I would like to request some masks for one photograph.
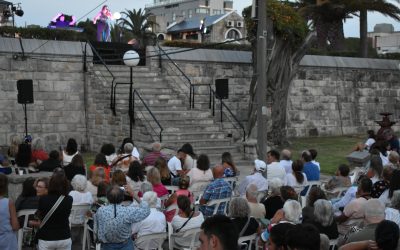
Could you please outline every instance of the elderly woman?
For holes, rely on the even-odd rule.
[[[123,147],[124,150],[122,154],[118,155],[118,157],[113,161],[112,166],[116,166],[122,170],[122,171],[126,172],[129,170],[129,166],[131,162],[140,160],[138,158],[132,155],[132,151],[134,147],[132,143],[125,143]]]
[[[316,226],[320,233],[323,234],[327,235],[329,239],[337,239],[339,235],[337,225],[334,219],[334,215],[332,205],[329,201],[321,199],[320,199],[314,202],[314,221],[311,223],[315,226]]]
[[[327,200],[326,195],[322,189],[318,187],[314,186],[310,190],[306,205],[303,209],[302,212],[303,219],[303,223],[310,223],[314,221],[315,220],[314,213],[314,204],[316,200],[322,199]]]
[[[213,179],[213,174],[210,168],[210,161],[207,155],[201,154],[198,158],[196,167],[192,168],[187,174],[187,175],[190,179],[190,186],[194,185],[195,183],[212,181]]]
[[[300,224],[302,215],[301,205],[298,201],[294,200],[287,200],[284,205],[282,209],[277,211],[277,212],[271,220],[271,223],[274,224],[285,223]]]
[[[86,191],[85,190],[87,186],[87,181],[85,176],[81,175],[77,175],[72,179],[71,184],[73,188],[73,189],[69,194],[73,199],[73,205],[88,204],[92,204],[93,202],[93,198],[91,193]]]
[[[49,158],[49,156],[45,150],[44,149],[45,147],[43,139],[38,137],[39,138],[35,138],[32,142],[32,151],[31,162],[36,166],[40,165],[41,163]]]
[[[239,232],[239,237],[252,235],[252,234],[260,232],[260,227],[257,221],[257,220],[252,217],[249,217],[250,212],[250,208],[248,204],[246,199],[240,197],[236,197],[231,200],[229,206],[229,215],[231,218],[233,223],[236,227],[237,228],[237,232]]]
[[[266,217],[267,219],[271,219],[277,211],[283,207],[284,202],[282,199],[280,189],[283,185],[283,183],[281,179],[277,178],[273,178],[273,179],[269,181],[269,186],[270,194],[262,203],[264,204],[266,213]]]
[[[399,209],[400,211],[400,190],[397,190],[393,192],[393,195],[391,199],[391,207],[387,207],[385,210],[385,219],[388,220],[395,222],[400,228],[400,214]]]
[[[161,180],[160,173],[158,169],[154,167],[153,167],[149,169],[147,173],[147,181],[151,183],[153,187],[153,191],[156,192],[158,197],[161,197],[169,194],[168,190],[165,187],[161,182]]]
[[[156,209],[157,203],[157,195],[154,191],[149,191],[144,194],[142,200],[147,202],[150,208],[150,215],[143,220],[139,222],[132,224],[132,233],[136,239],[142,236],[157,233],[166,232],[166,220],[165,215],[161,212]],[[152,241],[149,246],[150,249],[154,249],[157,248],[158,242]],[[144,249],[145,246],[137,245],[135,246],[140,249]]]

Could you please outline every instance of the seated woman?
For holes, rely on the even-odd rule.
[[[191,169],[187,174],[187,175],[190,179],[190,186],[192,186],[197,183],[200,182],[208,182],[212,180],[213,180],[213,176],[212,172],[210,168],[210,161],[207,155],[202,154],[198,157],[197,162],[197,166]]]
[[[370,178],[373,184],[374,184],[382,179],[382,175],[383,169],[382,161],[380,157],[376,155],[372,155],[371,157],[370,164],[367,174],[368,178]]]
[[[160,173],[158,169],[154,167],[153,167],[149,169],[147,173],[147,181],[151,183],[153,187],[153,191],[156,192],[158,197],[161,197],[169,194],[168,190],[165,187],[161,182],[161,180]]]
[[[383,169],[382,180],[378,181],[374,183],[372,188],[371,195],[372,198],[378,198],[381,196],[383,192],[389,188],[390,184],[390,180],[392,176],[393,170],[393,168],[389,167],[387,167]]]
[[[36,179],[34,183],[34,186],[36,190],[36,195],[39,197],[44,196],[48,194],[49,180],[50,179],[46,177],[43,177]]]
[[[293,187],[299,194],[304,188],[305,185],[306,187],[308,183],[306,175],[303,172],[303,162],[300,160],[294,160],[292,164],[292,173],[289,173],[286,175],[287,185]]]
[[[221,157],[222,159],[222,165],[224,168],[224,177],[233,177],[237,175],[239,175],[239,171],[237,170],[236,166],[233,161],[232,156],[229,152],[224,152]]]
[[[126,192],[125,188],[127,185],[127,178],[125,174],[122,170],[118,169],[116,170],[115,170],[112,176],[111,183],[112,187],[114,185],[120,186],[119,187],[125,191],[124,194],[124,201],[128,201],[130,202],[132,201],[132,197]]]
[[[29,144],[23,143],[19,145],[17,155],[16,153],[15,162],[17,166],[18,167],[23,168],[27,168],[30,166],[31,160],[31,145]]]
[[[35,138],[32,142],[32,156],[31,160],[35,167],[41,164],[41,163],[49,158],[49,156],[45,150],[45,147],[44,142],[42,138],[38,137],[39,138]]]
[[[335,176],[334,176],[325,184],[324,188],[327,190],[332,190],[339,187],[350,187],[351,185],[351,180],[349,176],[350,169],[348,165],[344,164],[341,164],[336,171]]]
[[[126,173],[128,186],[129,185],[130,185],[133,191],[136,192],[140,191],[140,188],[142,184],[145,180],[145,176],[142,170],[141,164],[137,161],[134,161],[130,163],[130,164],[128,172]]]
[[[186,176],[182,176],[179,181],[179,188],[176,192],[171,195],[167,201],[165,201],[164,206],[167,207],[177,203],[177,198],[180,196],[184,196],[189,197],[190,200],[193,204],[193,196],[189,190],[188,191],[189,183],[189,178]],[[175,210],[170,210],[172,211],[165,212],[167,222],[171,222],[175,214]]]
[[[99,183],[98,184],[96,198],[93,204],[92,205],[90,210],[92,214],[95,214],[98,208],[102,207],[100,206],[108,205],[109,202],[108,201],[106,196],[107,192],[107,191],[110,186],[109,184],[103,181],[102,181]]]
[[[9,147],[7,151],[7,155],[10,160],[15,160],[16,156],[17,155],[19,146],[22,142],[19,136],[17,135],[12,135],[10,139],[11,142]]]
[[[200,212],[195,212],[191,207],[191,203],[190,199],[186,196],[178,196],[177,200],[177,204],[179,209],[179,211],[177,215],[173,217],[171,224],[173,228],[174,233],[183,232],[187,230],[195,228],[199,228],[204,221],[204,215]],[[175,240],[179,245],[183,246],[187,246],[191,239],[182,238],[176,238]]]
[[[52,172],[57,168],[61,168],[61,164],[60,155],[58,151],[57,150],[53,150],[49,153],[49,157],[48,159],[43,161],[38,167],[39,171],[43,171]]]
[[[93,198],[91,193],[85,191],[87,185],[87,181],[85,176],[81,175],[75,175],[71,182],[73,189],[69,194],[73,199],[73,205],[90,204],[94,203],[93,202]]]
[[[147,202],[150,208],[150,215],[143,220],[139,222],[132,224],[132,234],[135,239],[139,238],[142,236],[157,233],[166,232],[166,222],[165,215],[161,212],[156,209],[157,203],[157,195],[154,191],[149,191],[143,194],[143,201]],[[149,249],[154,249],[158,247],[158,242],[152,241],[149,246]],[[145,246],[135,245],[141,250]]]
[[[70,163],[64,168],[65,174],[68,180],[71,181],[77,174],[86,176],[86,166],[85,166],[83,158],[81,154],[76,154],[72,159]]]
[[[166,159],[163,157],[158,157],[155,162],[154,167],[155,167],[160,170],[161,181],[163,185],[171,185],[171,174],[169,169],[167,163]]]
[[[330,240],[335,239],[337,239],[339,235],[338,230],[338,228],[335,220],[334,219],[334,215],[332,205],[329,201],[321,199],[318,200],[314,202],[314,221],[311,223],[318,229],[321,234],[323,234],[327,235]]]
[[[8,190],[8,179],[6,175],[0,173],[0,231],[0,249],[5,250],[14,250],[18,248],[16,233],[19,228],[18,219],[17,220],[16,210],[13,202],[7,198]]]
[[[386,207],[385,212],[385,219],[388,220],[395,222],[400,228],[400,190],[397,190],[393,192],[393,195],[391,199],[391,205],[390,207]]]
[[[101,153],[98,153],[95,158],[93,165],[92,164],[89,168],[90,172],[92,172],[96,169],[98,168],[102,168],[104,172],[104,175],[105,181],[109,183],[110,181],[110,176],[111,168],[108,164],[105,155]]]
[[[379,201],[387,207],[391,205],[391,203],[390,199],[392,198],[393,194],[393,192],[400,189],[400,170],[396,169],[397,170],[393,170],[389,185],[389,188],[384,191],[379,198]]]
[[[124,152],[118,155],[118,157],[113,160],[112,166],[115,166],[120,169],[124,172],[126,172],[129,170],[129,166],[131,162],[140,160],[132,155],[132,151],[134,147],[132,143],[126,143],[124,146]]]
[[[126,153],[131,155],[137,159],[135,160],[139,160],[140,158],[140,154],[136,147],[133,145],[135,145],[132,139],[130,138],[124,138],[122,143],[118,151],[118,154],[122,154]],[[132,150],[129,152],[125,152],[125,150],[124,149],[126,144],[128,144],[128,143],[132,144]]]
[[[71,163],[72,159],[75,155],[79,154],[78,147],[78,145],[75,139],[71,138],[69,140],[68,138],[67,144],[65,150],[62,151],[62,165],[65,166],[69,165]]]
[[[314,210],[314,202],[320,199],[327,200],[326,195],[322,189],[318,187],[314,186],[310,190],[308,198],[306,202],[306,206],[302,209],[303,223],[310,223],[314,221],[315,221]]]
[[[108,144],[104,144],[101,148],[100,152],[106,157],[107,165],[111,165],[113,161],[117,156],[115,148],[113,144],[109,143]]]
[[[87,181],[87,185],[85,190],[86,192],[90,192],[92,194],[93,200],[97,200],[96,199],[98,192],[98,187],[99,183],[103,182],[105,178],[104,179],[105,174],[104,172],[104,168],[96,168],[92,173],[91,171],[91,176],[89,180]]]
[[[17,212],[24,209],[37,209],[39,197],[36,194],[36,190],[34,185],[35,181],[35,179],[31,177],[29,177],[23,182],[22,187],[22,191],[20,195],[18,197],[15,203],[16,210]]]
[[[230,201],[229,206],[229,216],[232,220],[237,229],[237,232],[239,232],[239,238],[243,236],[248,236],[260,232],[260,226],[256,219],[252,217],[249,217],[250,211],[250,209],[246,199],[239,197],[235,197]]]

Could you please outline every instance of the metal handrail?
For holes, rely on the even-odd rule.
[[[184,82],[185,85],[189,87],[189,108],[192,109],[194,108],[195,88],[194,88],[195,86],[190,79],[182,70],[176,63],[176,62],[172,60],[172,59],[165,50],[164,51],[158,43],[157,45],[159,49],[163,54],[178,70],[186,80],[187,80],[188,84]],[[159,53],[159,61],[161,67],[161,61],[162,57]]]
[[[111,76],[112,77],[111,88],[110,107],[110,108],[112,111],[114,116],[116,115],[115,104],[115,98],[113,98],[114,94],[114,83],[116,78],[107,65],[104,60],[90,42],[91,41],[86,41],[85,48],[85,62],[86,60],[86,46],[88,43],[93,52],[99,59],[101,63],[106,69]]]
[[[160,130],[159,135],[159,141],[162,142],[162,136],[163,128],[153,113],[148,106],[144,101],[138,91],[136,89],[133,91],[133,95],[132,110],[134,115],[135,105],[134,107],[135,99],[135,94],[137,95],[144,106],[150,114],[153,119],[158,126]],[[150,127],[154,130],[152,131],[156,132],[154,128],[151,125]],[[135,123],[135,119],[133,114],[133,123]]]
[[[239,126],[241,129],[243,133],[243,141],[245,141],[246,137],[246,133],[245,128],[241,122],[239,120],[233,113],[229,107],[227,106],[223,100],[218,98],[220,101],[220,106],[221,104],[220,111],[220,118],[221,124],[223,121],[223,106],[233,118]],[[212,115],[215,116],[215,104],[216,94],[214,90],[212,89],[211,84],[209,84],[210,98],[209,102],[209,106],[210,110],[212,107]]]

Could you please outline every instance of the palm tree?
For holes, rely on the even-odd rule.
[[[120,19],[120,24],[123,29],[127,32],[131,33],[132,37],[137,40],[140,48],[144,48],[151,41],[156,37],[152,31],[152,27],[154,27],[155,23],[148,18],[152,15],[149,13],[145,13],[145,11],[140,8],[136,11],[135,8],[133,11],[127,10],[121,13],[125,16]]]

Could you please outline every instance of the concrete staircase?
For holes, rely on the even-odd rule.
[[[232,138],[227,136],[232,132],[224,128],[211,113],[209,109],[202,106],[196,106],[196,109],[189,110],[189,99],[187,93],[174,89],[174,85],[169,82],[168,77],[164,77],[158,69],[151,69],[147,67],[133,67],[133,77],[134,87],[139,93],[154,115],[163,128],[162,137],[162,142],[164,146],[176,150],[180,148],[184,143],[188,143],[192,144],[196,154],[207,154],[213,164],[220,162],[221,154],[226,151],[231,152],[238,164],[243,160],[243,154],[240,142],[234,142]],[[135,117],[142,121],[154,140],[159,140],[158,135],[159,129],[147,110],[135,95]],[[119,84],[116,90],[116,110],[117,116],[128,116],[129,92],[129,84],[123,85]],[[116,78],[115,82],[120,83],[130,83],[130,75],[129,68],[125,66],[108,66]],[[104,70],[103,66],[99,65],[95,65],[93,70]],[[129,129],[129,124],[126,124],[124,128]],[[108,82],[111,82],[111,78],[107,78]],[[154,128],[154,132],[150,127]]]

